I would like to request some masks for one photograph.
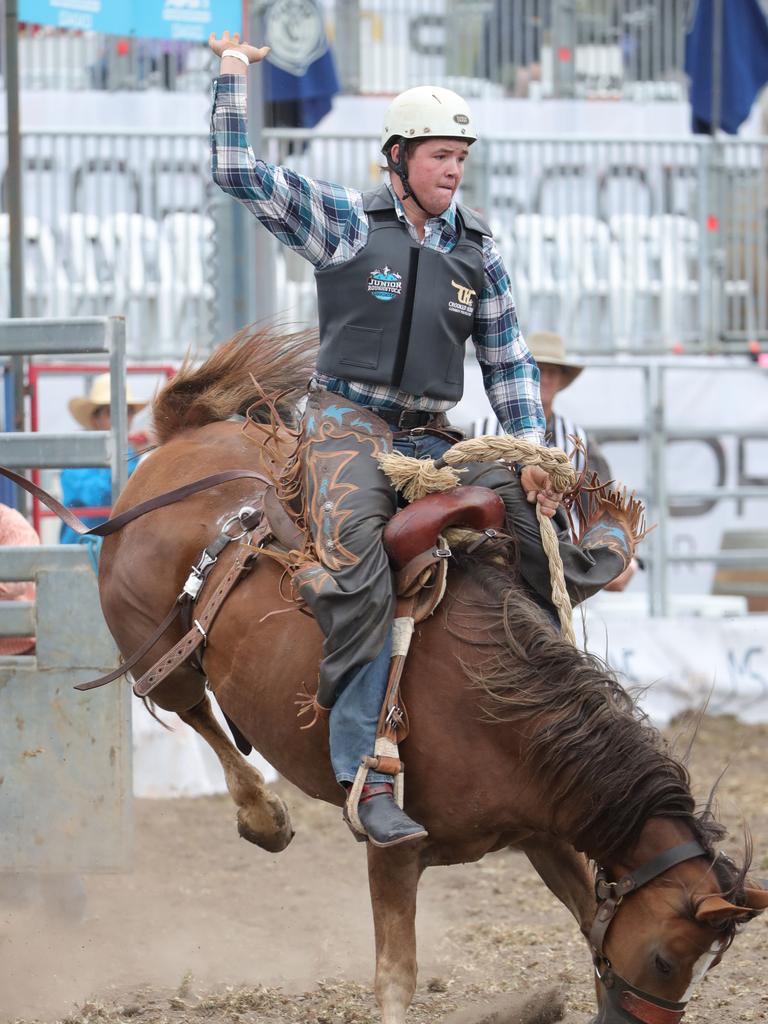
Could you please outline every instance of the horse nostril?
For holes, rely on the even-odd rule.
[[[656,954],[654,962],[654,965],[657,971],[665,976],[671,974],[673,969],[671,964],[660,956]]]

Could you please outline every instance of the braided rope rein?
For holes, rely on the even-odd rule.
[[[561,449],[545,447],[523,439],[506,436],[486,435],[459,442],[446,451],[438,460],[412,458],[397,452],[383,453],[377,457],[378,463],[396,490],[400,491],[408,501],[414,501],[430,493],[452,489],[460,484],[460,467],[473,462],[504,461],[526,466],[540,465],[549,474],[553,487],[560,492],[567,492],[575,486],[576,474],[568,457]],[[563,566],[556,532],[550,518],[543,514],[537,502],[536,510],[543,547],[548,560],[552,593],[552,602],[557,610],[563,637],[575,647],[576,641],[572,625],[572,607],[565,583]]]

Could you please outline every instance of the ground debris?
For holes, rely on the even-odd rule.
[[[288,801],[298,836],[286,853],[272,858],[237,841],[229,797],[136,802],[137,856],[133,874],[88,878],[89,917],[80,929],[56,932],[47,921],[34,924],[0,907],[0,1024],[381,1024],[373,993],[373,945],[364,856],[340,824],[338,809],[310,801],[281,781],[279,791]],[[587,1024],[596,1014],[593,975],[588,948],[569,913],[558,904],[520,852],[502,851],[474,864],[426,872],[420,885],[418,923],[421,976],[407,1024],[450,1024],[450,1014],[469,1013],[472,1024],[518,1024],[514,1017],[489,1017],[497,1002],[501,1011],[557,983],[565,988],[567,1024]],[[753,873],[759,878],[768,871],[768,807],[765,802],[765,772],[768,765],[768,726],[746,726],[731,718],[704,717],[689,763],[697,798],[703,803],[726,762],[731,763],[718,795],[718,814],[733,833],[724,850],[740,861],[746,820],[755,846]],[[693,1024],[766,1020],[765,975],[768,958],[768,912],[746,926],[721,964],[695,992],[685,1019]],[[670,733],[680,733],[686,722],[679,721]]]

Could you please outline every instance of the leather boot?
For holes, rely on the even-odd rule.
[[[423,826],[414,821],[396,804],[393,794],[393,785],[389,783],[364,784],[358,806],[358,816],[371,842],[378,847],[387,847],[426,837],[428,833]]]

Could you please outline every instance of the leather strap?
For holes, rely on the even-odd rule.
[[[107,684],[123,676],[136,664],[145,657],[179,615],[185,604],[191,603],[187,594],[181,594],[163,621],[146,641],[128,660],[123,662],[114,670],[96,679],[76,685],[74,689],[82,691],[87,691]]]
[[[145,697],[181,664],[202,644],[207,641],[207,633],[221,606],[233,588],[251,568],[258,552],[249,549],[242,561],[239,554],[200,615],[195,621],[192,629],[169,651],[167,655],[137,681],[133,688],[136,696]]]
[[[295,522],[286,509],[283,503],[278,496],[274,485],[269,485],[266,490],[263,497],[263,508],[276,539],[289,550],[303,550],[306,538],[304,532],[297,527]]]
[[[363,762],[367,768],[384,774],[395,775],[400,774],[403,770],[403,764],[400,759],[392,756],[380,755],[363,757]],[[363,793],[365,793],[367,786],[364,786]]]
[[[237,479],[257,479],[270,486],[271,482],[266,476],[253,470],[244,469],[223,471],[206,477],[152,498],[124,511],[101,525],[88,529],[83,524],[72,512],[42,488],[6,467],[0,466],[0,474],[40,500],[76,533],[82,536],[107,536],[117,531],[135,519],[157,509],[182,500],[203,490]]]
[[[602,872],[598,876],[596,884],[596,895],[600,903],[588,936],[589,941],[595,953],[603,957],[605,936],[620,904],[624,897],[676,865],[699,856],[706,856],[706,852],[696,840],[681,844],[664,851],[618,881],[613,883],[606,880]]]
[[[437,553],[437,548],[433,547],[412,558],[403,568],[396,573],[395,580],[395,590],[398,597],[408,597],[413,596],[421,583],[424,573],[446,556]]]
[[[620,1006],[643,1024],[679,1024],[685,1012],[685,1006],[681,1009],[670,1009],[651,1002],[632,991],[624,990],[619,997]]]

